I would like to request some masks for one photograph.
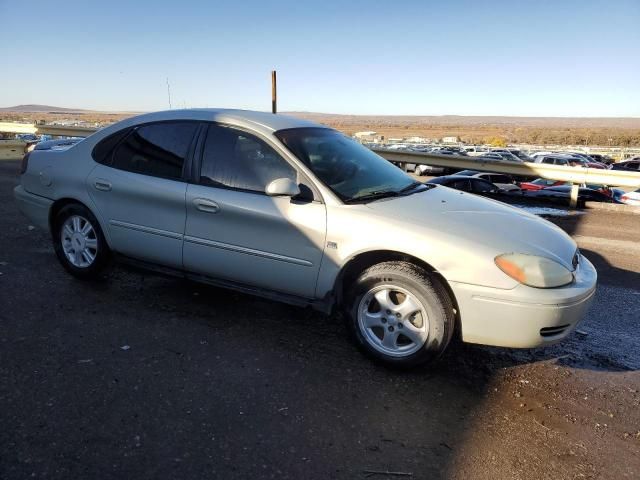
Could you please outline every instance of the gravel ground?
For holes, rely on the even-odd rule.
[[[11,191],[16,182],[17,162],[0,162],[0,455],[0,479],[47,478],[225,478],[355,479],[366,478],[452,479],[637,478],[640,474],[640,325],[640,256],[628,254],[639,234],[638,220],[601,211],[553,219],[578,239],[584,252],[599,266],[600,286],[593,306],[578,332],[561,345],[537,350],[508,350],[455,343],[437,364],[410,372],[397,372],[372,364],[351,345],[341,321],[305,310],[189,282],[153,276],[115,267],[103,283],[83,283],[68,276],[56,262],[47,234],[32,228],[15,207]],[[410,476],[370,475],[366,471],[406,473]]]

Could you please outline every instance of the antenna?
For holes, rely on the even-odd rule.
[[[170,86],[168,77],[166,79],[168,98],[169,108],[170,109],[172,108],[171,99]]]

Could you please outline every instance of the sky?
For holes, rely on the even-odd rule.
[[[377,115],[463,115],[640,117],[640,0],[473,1],[453,0],[334,1],[276,0],[173,0],[31,1],[0,0],[0,43],[3,47],[0,80],[0,106],[35,104],[114,111],[147,111],[168,109],[167,78],[170,85],[172,107],[216,107],[270,110],[271,102],[270,70],[278,70],[278,110]]]

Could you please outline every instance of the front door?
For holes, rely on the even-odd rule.
[[[183,257],[186,270],[247,285],[311,298],[314,294],[326,233],[326,206],[310,194],[304,199],[285,197],[272,197],[265,194],[266,186],[273,180],[284,177],[298,180],[297,170],[264,141],[250,134],[226,126],[210,125],[207,132],[197,184],[188,184],[186,199],[187,217],[185,231]]]

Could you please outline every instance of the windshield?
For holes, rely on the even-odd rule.
[[[415,180],[394,165],[360,144],[333,129],[312,127],[283,130],[274,133],[294,155],[313,171],[315,175],[343,201],[350,201],[387,193],[397,194],[416,184]]]

